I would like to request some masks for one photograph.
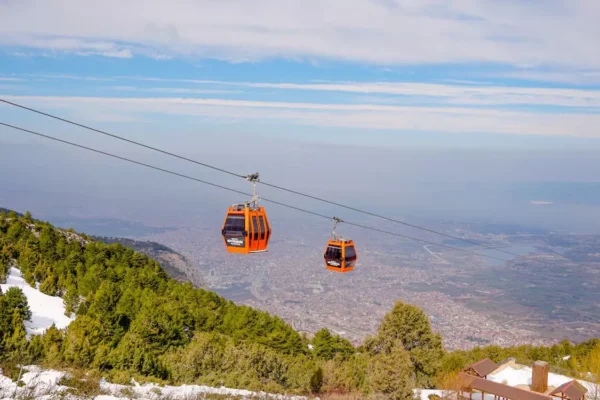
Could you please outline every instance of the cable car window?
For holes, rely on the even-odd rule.
[[[345,251],[346,259],[354,259],[356,258],[356,254],[355,249],[353,246],[348,246],[350,247],[346,247]]]
[[[226,234],[241,234],[245,229],[245,217],[242,215],[233,215],[229,214],[227,218],[224,228]]]
[[[260,240],[264,240],[265,238],[265,234],[266,230],[265,227],[264,220],[263,216],[259,216],[260,230]]]
[[[256,216],[253,216],[252,219],[254,231],[253,236],[253,240],[258,240],[259,234],[257,220]]]
[[[342,251],[340,247],[334,246],[329,246],[327,249],[325,256],[328,258],[337,259],[341,259],[342,255]]]

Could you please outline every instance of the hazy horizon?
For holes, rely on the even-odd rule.
[[[600,184],[594,181],[595,171],[600,170],[600,160],[593,151],[567,151],[453,150],[370,148],[287,141],[270,142],[249,140],[242,148],[226,143],[207,143],[204,149],[181,152],[186,156],[240,173],[259,171],[264,181],[394,217],[435,222],[453,220],[465,222],[508,223],[578,233],[600,233],[600,221],[589,216],[600,212]],[[11,133],[0,128],[0,206],[30,211],[46,218],[80,217],[115,218],[157,225],[184,225],[193,221],[208,221],[216,214],[220,220],[227,205],[244,200],[240,195],[70,147],[21,136],[18,143],[3,141]],[[140,151],[108,140],[96,139],[96,146],[145,162],[247,192],[251,186],[242,180],[148,151]],[[315,211],[361,221],[362,215],[259,185],[260,193],[266,197]],[[292,219],[303,218],[302,214],[265,203],[275,216]],[[548,201],[553,205],[534,205],[531,201]]]
[[[565,231],[599,233],[600,107],[599,5],[597,0],[562,2],[435,1],[355,0],[350,6],[338,0],[293,2],[256,0],[250,5],[240,1],[172,1],[168,7],[134,1],[125,10],[119,2],[93,3],[66,0],[59,6],[24,0],[17,2],[0,2],[0,99],[31,107],[243,174],[259,171],[263,180],[397,217],[436,221],[453,219],[531,224]],[[92,155],[0,126],[0,204],[52,216],[98,216],[158,223],[199,223],[222,213],[225,205],[241,200],[237,196]],[[0,121],[244,190],[250,189],[243,182],[0,102]],[[318,211],[350,217],[349,213],[261,187],[266,196]],[[553,202],[552,206],[532,205],[531,201]]]

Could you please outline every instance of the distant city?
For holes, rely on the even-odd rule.
[[[447,349],[465,349],[483,345],[549,344],[565,338],[577,341],[596,336],[600,329],[600,310],[594,305],[600,303],[600,293],[590,289],[600,283],[596,270],[600,265],[600,239],[590,244],[590,236],[570,236],[568,241],[556,234],[519,232],[503,233],[486,233],[499,229],[490,225],[464,226],[445,224],[435,227],[453,235],[526,256],[519,258],[473,246],[464,249],[508,259],[506,263],[444,248],[383,237],[357,237],[359,260],[356,270],[347,274],[338,274],[325,270],[321,253],[326,236],[316,235],[307,223],[294,227],[296,240],[281,234],[275,235],[269,252],[261,255],[235,256],[226,253],[220,237],[211,231],[195,228],[172,230],[149,235],[143,238],[162,243],[182,253],[198,268],[207,287],[240,304],[245,304],[280,316],[298,330],[313,333],[323,327],[350,339],[357,344],[376,331],[381,319],[397,300],[416,304],[429,315],[434,329],[442,334]],[[584,246],[597,246],[595,260],[577,259],[575,250]]]
[[[366,224],[498,258],[492,259],[463,252],[343,226],[340,231],[357,242],[358,266],[352,273],[338,274],[324,269],[323,253],[328,236],[327,223],[315,230],[314,221],[300,218],[295,214],[272,217],[273,236],[267,253],[244,256],[227,254],[220,233],[221,216],[204,215],[187,224],[183,218],[175,220],[158,217],[156,227],[139,222],[131,222],[128,216],[115,213],[110,218],[57,217],[47,218],[58,226],[71,227],[89,234],[127,237],[158,242],[182,254],[191,266],[184,267],[196,284],[214,291],[239,304],[245,304],[278,315],[297,329],[311,334],[324,327],[345,337],[357,344],[376,332],[381,319],[397,300],[415,304],[427,313],[435,330],[441,333],[447,349],[465,349],[483,345],[549,344],[565,339],[579,341],[597,336],[600,331],[600,277],[597,272],[600,266],[600,235],[568,234],[537,227],[502,223],[469,223],[447,220],[438,222],[416,219],[410,221],[448,234],[524,256],[519,257],[431,234],[420,235],[413,230],[369,220]]]

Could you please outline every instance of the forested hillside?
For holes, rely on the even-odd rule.
[[[98,371],[113,381],[126,383],[133,377],[177,384],[193,383],[278,392],[316,393],[323,392],[380,394],[391,399],[411,399],[413,387],[427,388],[441,385],[458,369],[471,362],[487,356],[498,362],[507,357],[547,360],[558,366],[573,368],[580,366],[600,343],[593,341],[574,346],[566,342],[550,348],[523,347],[504,349],[493,347],[450,353],[443,351],[441,336],[432,332],[427,316],[417,307],[399,302],[384,318],[375,337],[369,338],[361,348],[355,348],[346,340],[323,329],[310,340],[300,335],[280,319],[245,306],[238,306],[214,293],[171,279],[157,262],[120,244],[104,244],[84,235],[57,229],[47,223],[34,220],[28,212],[23,216],[0,212],[0,281],[4,280],[10,267],[18,268],[26,281],[46,294],[63,297],[67,312],[77,317],[65,330],[50,328],[43,335],[27,337],[24,322],[32,317],[21,289],[13,288],[0,296],[0,364],[7,366],[16,363],[36,363],[57,368],[66,367]]]
[[[0,213],[4,213],[6,214],[14,212],[17,216],[22,216],[24,215],[13,211],[12,210],[1,207],[0,208]]]
[[[93,239],[106,244],[111,244],[118,243],[137,252],[144,254],[157,261],[163,267],[170,277],[180,281],[190,281],[197,287],[204,287],[204,282],[200,273],[196,271],[187,259],[183,255],[164,245],[150,241],[143,241],[126,238],[98,236],[92,236]]]
[[[90,240],[87,236],[58,230],[46,223],[33,220],[28,213],[23,217],[3,214],[0,220],[0,279],[4,279],[11,263],[19,268],[26,281],[32,285],[39,283],[39,289],[45,294],[63,297],[68,312],[77,314],[77,318],[64,333],[50,328],[45,335],[26,341],[22,321],[28,317],[13,307],[2,307],[2,354],[22,355],[25,347],[32,363],[41,361],[84,368],[100,368],[106,371],[127,371],[173,381],[196,380],[202,375],[203,383],[258,386],[265,382],[278,389],[291,388],[305,389],[315,368],[307,357],[307,341],[280,319],[247,307],[237,306],[213,293],[170,279],[158,263],[146,256],[117,244],[108,245]],[[189,357],[194,357],[196,372],[188,368]]]

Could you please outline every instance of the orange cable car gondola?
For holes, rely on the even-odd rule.
[[[325,265],[328,270],[343,273],[348,272],[353,270],[356,264],[357,256],[353,240],[345,239],[335,233],[335,229],[338,223],[343,222],[343,221],[336,217],[333,218],[334,224],[331,238],[328,242],[324,255]]]
[[[253,253],[266,252],[271,234],[271,228],[264,207],[258,205],[260,198],[256,194],[256,184],[259,180],[259,173],[247,175],[246,179],[253,184],[253,196],[251,200],[241,204],[236,204],[229,207],[222,228],[222,235],[227,251],[231,253],[246,254]]]

